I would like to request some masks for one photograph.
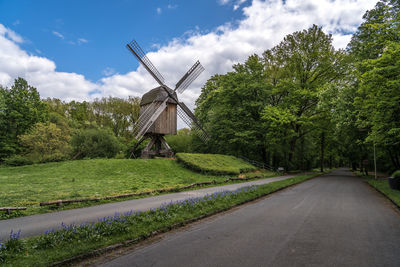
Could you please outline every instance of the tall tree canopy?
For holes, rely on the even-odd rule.
[[[0,87],[0,101],[1,105],[0,118],[1,123],[0,126],[0,160],[15,153],[20,151],[21,147],[19,143],[18,136],[27,132],[35,123],[47,121],[48,116],[48,112],[45,104],[40,99],[39,94],[35,88],[29,85],[26,80],[20,78],[15,79],[14,83],[10,89]]]
[[[317,108],[321,98],[321,93],[327,85],[340,79],[346,71],[346,53],[333,49],[331,36],[324,33],[320,27],[314,25],[307,30],[296,32],[285,37],[281,43],[273,48],[264,52],[262,58],[256,55],[250,56],[245,63],[233,66],[234,71],[227,74],[214,76],[205,85],[197,102],[196,113],[210,131],[212,136],[211,147],[216,151],[238,155],[242,155],[271,162],[271,157],[281,157],[280,161],[288,167],[296,168],[294,157],[298,141],[317,128],[320,121],[326,111]]]

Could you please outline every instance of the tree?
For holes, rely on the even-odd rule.
[[[68,131],[58,128],[56,124],[52,123],[44,124],[46,123],[36,123],[31,129],[28,133],[19,136],[21,143],[26,149],[27,152],[26,155],[31,161],[35,162],[39,162],[58,161],[69,158],[71,151],[71,147],[69,144],[71,138]]]
[[[238,64],[233,66],[234,71],[224,75],[217,75],[211,78],[202,89],[202,93],[196,103],[196,113],[205,126],[209,133],[211,138],[208,145],[209,151],[236,155],[242,155],[264,161],[266,160],[265,136],[261,119],[261,113],[267,100],[268,86],[264,81],[265,74],[262,60],[257,54],[249,57],[244,64]]]
[[[362,68],[366,71],[360,76],[361,83],[358,91],[361,96],[354,99],[359,110],[360,126],[370,129],[367,137],[365,141],[369,143],[374,143],[386,149],[395,168],[400,170],[400,43],[390,42],[386,46],[384,51],[381,56],[376,59],[367,60],[362,62]]]
[[[359,144],[362,150],[361,157],[366,158],[368,154],[372,154],[371,148],[373,143],[377,145],[378,151],[386,150],[386,155],[378,152],[378,160],[384,163],[378,165],[378,169],[389,170],[392,168],[399,168],[399,158],[396,134],[394,134],[398,126],[397,108],[396,97],[399,93],[398,62],[398,45],[400,41],[400,2],[395,0],[381,0],[376,4],[375,8],[367,12],[364,16],[364,21],[360,26],[349,44],[348,49],[355,60],[355,81],[354,85],[355,91],[353,100],[356,120],[353,126],[353,132],[361,132],[361,136]],[[386,161],[391,161],[393,166],[384,166]]]
[[[297,141],[315,129],[321,116],[320,112],[326,112],[316,108],[320,101],[319,94],[327,84],[333,83],[341,78],[346,72],[346,54],[342,50],[336,51],[332,45],[332,36],[324,33],[320,27],[313,25],[311,28],[288,35],[284,39],[280,44],[270,50],[264,51],[264,57],[267,68],[272,70],[274,82],[273,100],[270,104],[266,106],[263,112],[263,118],[267,124],[268,130],[272,135],[277,134],[275,139],[285,136],[288,141],[289,148],[288,155],[288,167],[293,167]],[[282,128],[287,128],[283,133]]]
[[[22,78],[16,78],[14,84],[10,89],[4,88],[0,88],[0,93],[3,104],[3,109],[0,113],[2,123],[0,125],[0,160],[13,154],[21,151],[21,146],[18,139],[18,136],[26,133],[35,123],[47,121],[48,111],[46,106],[40,99],[39,94],[35,88],[31,86]]]

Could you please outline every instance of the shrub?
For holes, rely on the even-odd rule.
[[[192,139],[193,139],[192,135],[167,135],[165,139],[170,146],[174,153],[189,153],[193,152],[192,145]]]
[[[391,176],[391,177],[395,178],[400,179],[400,170],[398,170],[394,172]]]
[[[4,163],[9,166],[20,166],[33,164],[33,162],[28,158],[24,156],[20,155],[14,155],[5,159],[4,158]]]
[[[21,144],[26,148],[27,152],[26,157],[30,159],[34,162],[48,162],[59,161],[63,160],[68,159],[71,151],[71,148],[69,144],[71,138],[69,134],[69,130],[64,128],[64,129],[59,128],[56,124],[49,122],[51,123],[46,124],[42,123],[36,123],[32,128],[27,134],[21,135],[19,137]]]
[[[78,131],[72,138],[71,144],[72,143],[74,158],[99,158],[103,157],[110,158],[114,157],[122,148],[122,145],[111,131],[104,129],[97,129],[94,128],[90,129],[86,129]]]

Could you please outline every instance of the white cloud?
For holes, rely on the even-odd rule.
[[[162,12],[162,10],[159,6],[156,10],[157,14],[161,14]]]
[[[213,75],[217,73],[222,74],[232,70],[232,64],[244,61],[250,54],[261,53],[279,43],[285,35],[307,28],[314,24],[322,26],[325,32],[332,34],[336,48],[344,48],[352,36],[348,32],[354,32],[362,21],[362,15],[374,6],[375,0],[286,0],[285,4],[280,0],[271,0],[267,1],[253,0],[251,4],[241,9],[244,18],[233,26],[227,23],[205,33],[194,30],[170,41],[167,45],[159,47],[156,51],[146,54],[166,79],[166,83],[172,87],[198,58],[206,70],[199,77],[179,98],[192,108],[195,100],[200,93],[201,86]],[[124,97],[133,96],[139,96],[157,85],[154,80],[142,66],[127,74],[112,73],[112,68],[103,70],[104,77],[96,82],[88,81],[82,74],[57,72],[55,62],[43,57],[31,55],[19,47],[19,43],[23,42],[23,38],[9,29],[0,24],[0,84],[9,86],[16,77],[20,76],[26,78],[29,83],[37,87],[42,97],[55,97],[67,100],[89,100],[95,97],[110,96]],[[220,2],[228,2],[230,0],[221,0]],[[236,4],[242,1],[231,1]]]
[[[53,35],[54,35],[60,38],[60,39],[64,39],[64,36],[60,33],[56,31],[52,31]]]
[[[77,42],[79,43],[77,44],[88,43],[88,40],[83,38],[78,38]]]
[[[108,67],[107,68],[103,70],[102,74],[105,76],[110,76],[114,74],[115,74],[115,69]]]
[[[175,9],[179,6],[177,5],[176,5],[168,4],[167,8],[170,9]]]

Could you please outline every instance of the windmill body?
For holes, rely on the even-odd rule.
[[[169,157],[173,156],[173,152],[165,140],[164,135],[177,133],[177,115],[204,141],[208,140],[208,136],[198,120],[186,105],[178,100],[177,93],[182,93],[200,74],[204,69],[198,60],[181,79],[177,83],[174,90],[164,84],[164,79],[145,54],[135,40],[126,45],[130,51],[154,78],[158,82],[160,86],[151,90],[142,96],[140,107],[140,115],[133,128],[134,133],[137,141],[131,152],[132,156],[139,144],[149,137],[151,139],[141,153],[142,158],[150,158],[156,156],[160,156]]]
[[[140,104],[140,111],[141,115],[147,108],[150,108],[153,102],[157,102],[162,103],[168,97],[167,106],[160,115],[150,128],[147,130],[147,134],[162,134],[166,135],[170,134],[174,135],[177,134],[177,104],[175,100],[169,96],[163,87],[160,86],[151,90],[142,96]],[[166,90],[169,90],[175,97],[177,99],[176,93],[172,89],[167,88]]]

